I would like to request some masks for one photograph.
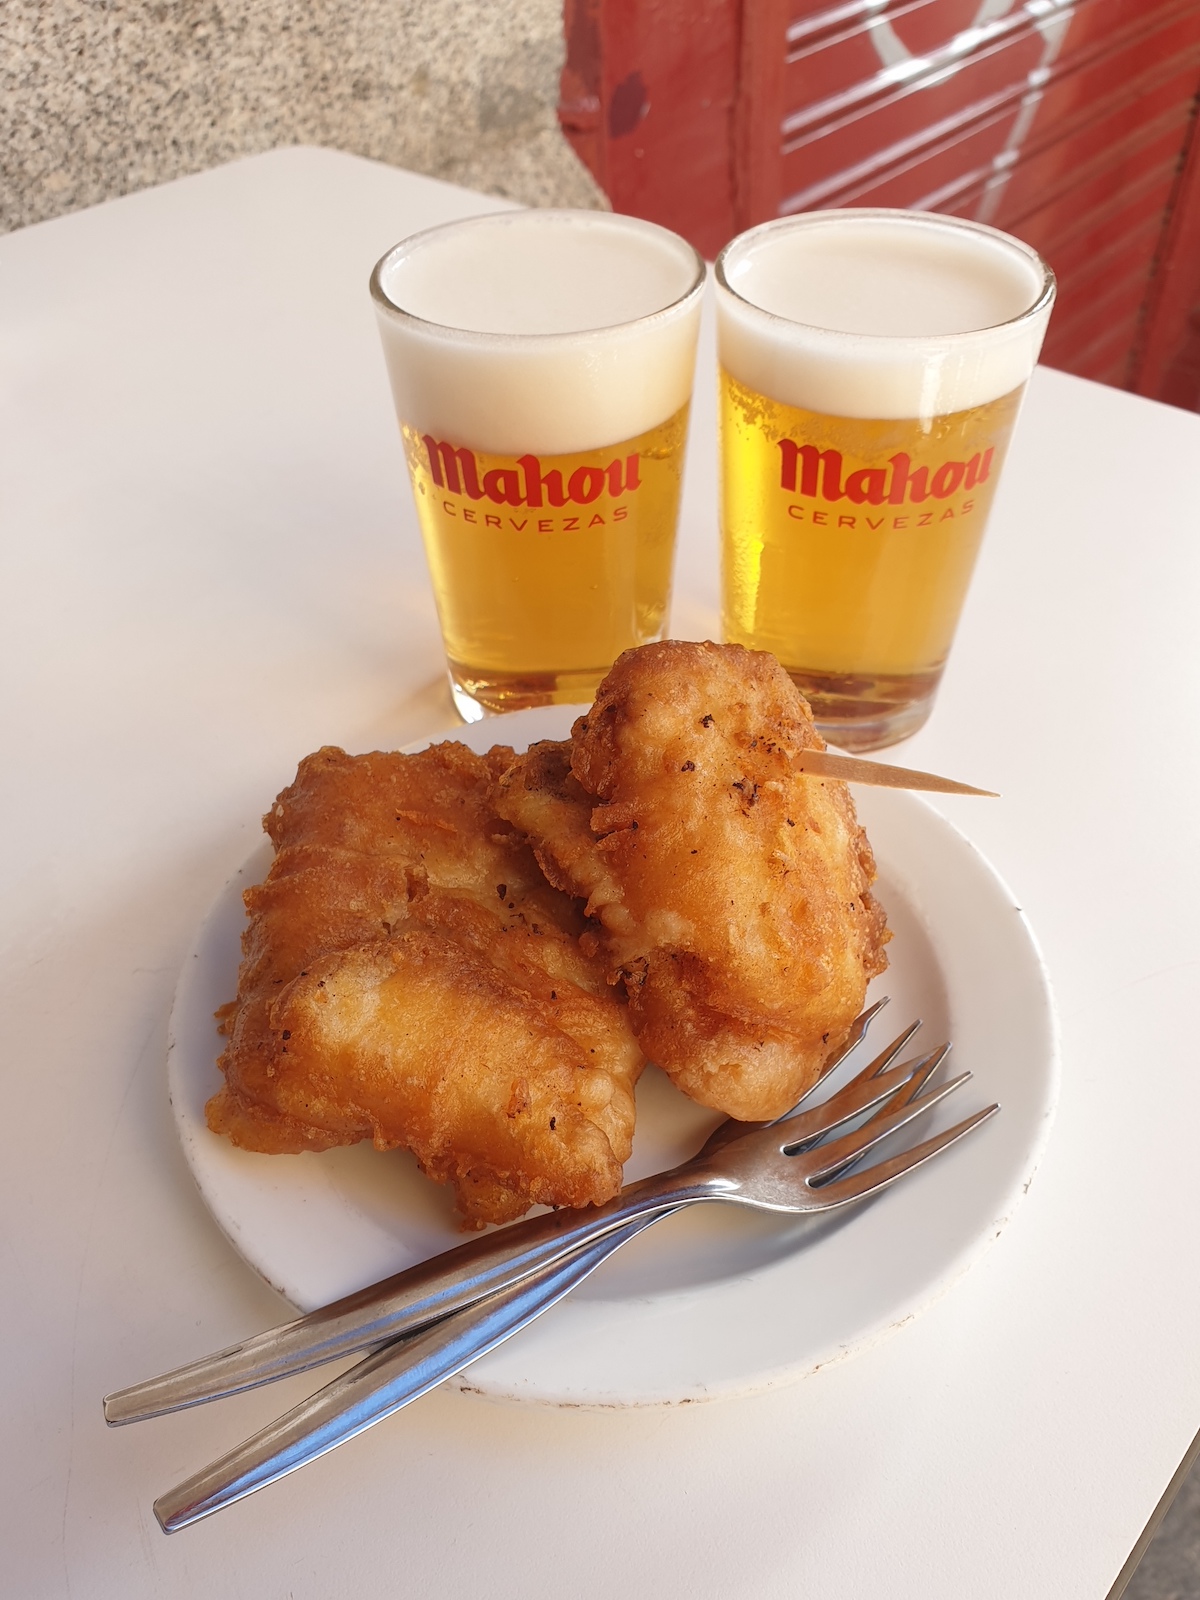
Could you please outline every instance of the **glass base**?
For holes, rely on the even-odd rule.
[[[817,728],[830,743],[852,752],[865,752],[900,742],[915,733],[929,717],[943,669],[903,675],[860,675],[825,673],[790,666],[786,670],[810,704]]]
[[[484,676],[451,660],[448,673],[451,693],[457,711],[465,722],[474,723],[486,716],[541,706],[560,704],[589,705],[612,663],[594,668],[568,671],[555,674],[495,674]]]
[[[488,713],[488,709],[469,694],[456,681],[452,672],[448,672],[450,691],[455,708],[463,721],[469,725],[482,720]]]

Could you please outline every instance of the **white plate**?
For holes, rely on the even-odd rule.
[[[907,792],[859,788],[855,800],[879,861],[879,892],[894,932],[890,970],[871,990],[892,996],[867,1045],[877,1048],[916,1015],[923,1018],[925,1047],[953,1037],[955,1067],[971,1069],[975,1080],[930,1116],[930,1132],[995,1099],[1003,1111],[964,1144],[838,1222],[795,1222],[714,1204],[675,1215],[642,1234],[541,1321],[471,1367],[458,1384],[496,1396],[603,1406],[679,1402],[754,1391],[795,1379],[888,1333],[943,1293],[1005,1224],[1033,1172],[1048,1129],[1057,1087],[1057,1032],[1047,978],[1032,933],[1013,897],[978,851],[931,807]],[[224,890],[201,929],[181,975],[170,1026],[169,1087],[182,1145],[206,1204],[238,1252],[294,1305],[307,1311],[459,1242],[448,1193],[420,1176],[410,1156],[361,1146],[318,1154],[265,1156],[239,1151],[205,1127],[204,1103],[220,1084],[213,1011],[235,994],[244,888],[265,874],[272,853],[265,842]],[[716,1119],[678,1094],[655,1068],[639,1085],[637,1136],[626,1179],[670,1166],[694,1151]],[[565,735],[578,708],[560,707],[492,718],[449,734],[477,750]]]

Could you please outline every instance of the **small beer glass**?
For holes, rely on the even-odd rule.
[[[943,671],[1026,382],[1036,362],[1056,290],[1051,271],[1032,248],[994,229],[957,218],[889,210],[812,212],[767,223],[732,240],[716,261],[721,400],[723,619],[726,639],[774,652],[811,703],[818,725],[831,741],[853,751],[884,747],[914,733],[927,718]]]
[[[393,247],[374,268],[371,285],[446,649],[453,700],[464,719],[540,704],[588,700],[618,653],[661,636],[667,613],[704,267],[691,245],[667,230],[639,219],[596,212],[528,210],[481,216],[420,233]]]

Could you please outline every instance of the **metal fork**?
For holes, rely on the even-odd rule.
[[[584,1212],[565,1210],[530,1219],[481,1236],[295,1320],[273,1328],[185,1366],[105,1397],[104,1412],[109,1425],[122,1425],[229,1395],[368,1349],[378,1348],[478,1301],[570,1254],[588,1236],[620,1228],[625,1197],[638,1193],[639,1185],[630,1185],[613,1203]],[[777,1123],[797,1114],[858,1046],[887,1000],[882,999],[856,1018],[846,1042],[825,1067],[820,1079]],[[705,1157],[724,1144],[770,1123],[740,1123],[730,1119],[717,1126],[698,1155]],[[920,1026],[919,1021],[903,1031],[859,1077],[876,1076],[890,1066]]]
[[[831,1211],[875,1194],[961,1138],[999,1109],[993,1105],[937,1136],[851,1177],[851,1165],[968,1080],[969,1073],[922,1094],[946,1048],[897,1068],[890,1065],[915,1030],[915,1024],[846,1086],[817,1106],[753,1130],[735,1123],[719,1127],[697,1157],[672,1171],[630,1186],[610,1205],[581,1219],[570,1212],[539,1218],[491,1237],[501,1242],[510,1235],[506,1266],[493,1259],[483,1288],[475,1277],[450,1283],[454,1270],[444,1264],[492,1241],[479,1241],[404,1275],[408,1303],[387,1326],[394,1340],[397,1326],[423,1327],[369,1357],[225,1457],[157,1501],[154,1510],[165,1531],[175,1531],[279,1478],[357,1434],[469,1365],[560,1300],[614,1251],[671,1210],[716,1199],[797,1215]],[[193,1403],[281,1375],[279,1356],[265,1371],[263,1342],[270,1334],[249,1343],[257,1347],[249,1367],[237,1346],[224,1357],[238,1369],[234,1383],[220,1383],[221,1356],[108,1399],[105,1412],[113,1422]],[[271,1334],[287,1335],[286,1370],[294,1372],[347,1351],[345,1326],[334,1328],[336,1351],[320,1335],[334,1306]],[[466,1307],[430,1324],[439,1291]],[[413,1298],[414,1276],[438,1282],[438,1290],[422,1304]],[[302,1353],[296,1341],[316,1323],[316,1346]],[[867,1121],[839,1138],[819,1143],[868,1112]],[[344,1308],[372,1293],[340,1301],[342,1323],[356,1314]],[[877,1007],[860,1021],[859,1038]]]

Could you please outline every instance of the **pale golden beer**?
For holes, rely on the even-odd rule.
[[[726,639],[775,652],[809,699],[826,736],[849,749],[871,749],[907,736],[926,720],[945,665],[1027,378],[1036,360],[1053,297],[1053,278],[1033,251],[993,229],[904,212],[814,213],[765,226],[735,240],[718,261],[721,411],[723,618]]]
[[[669,591],[687,423],[686,405],[658,427],[606,449],[558,456],[496,456],[452,446],[404,425],[402,431],[453,684],[472,699],[494,710],[555,701],[588,701],[613,659],[624,649],[660,637]]]
[[[788,664],[824,721],[854,724],[914,701],[930,702],[951,645],[1022,390],[966,411],[934,418],[928,429],[915,421],[831,417],[775,403],[721,373],[721,424],[724,452],[722,518],[725,540],[725,629],[727,638],[771,651]]]
[[[684,241],[651,223],[599,213],[511,212],[435,229],[400,244],[378,264],[372,286],[457,707],[466,718],[533,705],[588,700],[620,651],[662,636],[668,604],[704,265]]]

